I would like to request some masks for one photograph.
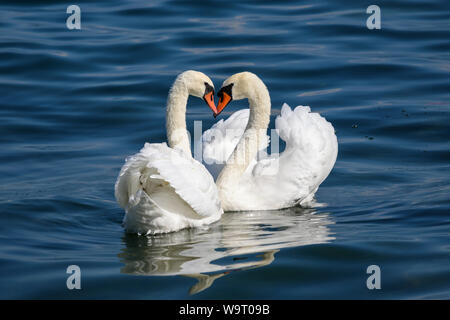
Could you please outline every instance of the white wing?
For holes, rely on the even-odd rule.
[[[332,125],[317,113],[312,113],[309,107],[299,106],[293,110],[285,103],[276,121],[276,128],[280,136],[286,143],[286,149],[279,155],[272,155],[268,158],[259,160],[251,170],[242,176],[237,188],[232,195],[227,195],[226,203],[231,203],[233,207],[225,206],[224,210],[265,210],[285,208],[312,200],[315,192],[331,171],[336,160],[338,149],[337,139]]]
[[[222,119],[216,123],[209,129],[203,133],[200,141],[200,139],[196,141],[196,150],[202,150],[202,161],[204,165],[212,175],[216,179],[222,169],[238,143],[246,128],[248,122],[250,111],[249,109],[243,109],[233,113],[232,115],[225,120]],[[269,136],[266,136],[266,139],[262,139],[259,150],[261,151],[260,158],[265,157],[265,152],[270,140]],[[201,141],[202,143],[202,147],[198,146]]]
[[[147,142],[140,152],[128,158],[120,173],[115,186],[115,196],[120,205],[125,209],[126,213],[124,220],[124,224],[127,231],[143,234],[153,233],[161,233],[175,231],[188,227],[200,226],[211,223],[219,219],[223,211],[221,207],[216,186],[212,177],[202,164],[190,157],[185,155],[182,151],[170,148],[164,143],[149,144]]]

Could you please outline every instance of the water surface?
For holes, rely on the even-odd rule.
[[[382,11],[382,30],[368,30],[365,25],[367,4],[355,1],[278,1],[271,4],[246,1],[77,1],[82,11],[81,30],[68,30],[65,25],[67,2],[2,1],[0,12],[0,299],[77,298],[187,299],[238,298],[248,299],[355,298],[369,299],[450,298],[450,217],[450,110],[449,105],[450,79],[450,7],[448,1],[410,1],[377,1]],[[273,212],[228,213],[210,227],[145,238],[126,234],[121,226],[123,212],[114,200],[113,185],[126,156],[137,152],[145,142],[165,142],[165,102],[168,89],[178,73],[188,69],[203,71],[211,77],[217,87],[232,73],[248,70],[262,77],[271,93],[274,118],[283,103],[307,105],[327,118],[335,127],[340,149],[335,167],[316,195],[319,208],[296,208]],[[190,98],[188,107],[187,126],[192,130],[194,120],[202,120],[204,130],[216,121],[200,99]],[[73,263],[82,269],[82,291],[66,289],[66,268]],[[373,264],[381,266],[381,290],[366,289],[366,268]],[[232,104],[220,118],[247,105],[244,101]]]

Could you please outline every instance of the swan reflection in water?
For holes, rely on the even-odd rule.
[[[327,213],[316,213],[315,209],[294,208],[274,211],[260,211],[225,213],[219,222],[202,229],[188,229],[173,233],[150,236],[141,236],[126,234],[123,238],[125,246],[118,255],[119,259],[125,266],[121,268],[121,273],[136,275],[161,276],[181,275],[194,278],[198,281],[189,291],[190,295],[204,290],[211,286],[216,279],[220,278],[233,271],[244,270],[260,267],[271,264],[280,249],[328,242],[335,239],[330,234],[328,226],[333,223]]]

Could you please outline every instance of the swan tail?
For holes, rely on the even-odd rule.
[[[280,136],[286,143],[286,150],[294,149],[303,156],[303,161],[309,160],[314,161],[329,162],[331,159],[334,165],[335,158],[334,154],[337,154],[337,140],[333,126],[323,117],[316,113],[311,112],[310,106],[298,106],[293,110],[285,103],[282,108],[281,113],[276,120],[276,128]]]
[[[323,117],[316,113],[311,112],[310,106],[298,106],[293,110],[285,103],[282,108],[280,116],[277,117],[275,125],[280,137],[286,142],[286,148],[280,158],[280,173],[286,183],[286,187],[290,184],[287,189],[291,191],[291,196],[297,204],[307,200],[311,201],[320,184],[324,181],[331,171],[336,160],[338,149],[338,145],[337,140],[333,126]],[[293,184],[297,188],[292,188]]]

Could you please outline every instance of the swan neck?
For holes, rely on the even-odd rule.
[[[250,111],[249,119],[245,131],[227,162],[227,163],[217,179],[217,183],[219,190],[228,189],[239,183],[239,180],[251,163],[257,156],[262,141],[266,139],[267,130],[270,120],[270,111],[271,107],[270,96],[266,87],[263,84],[255,89],[256,95],[248,98]]]
[[[166,125],[167,139],[169,147],[179,149],[192,156],[191,152],[189,134],[186,128],[186,108],[189,95],[187,87],[181,79],[177,79],[170,90],[167,101],[166,118]]]

